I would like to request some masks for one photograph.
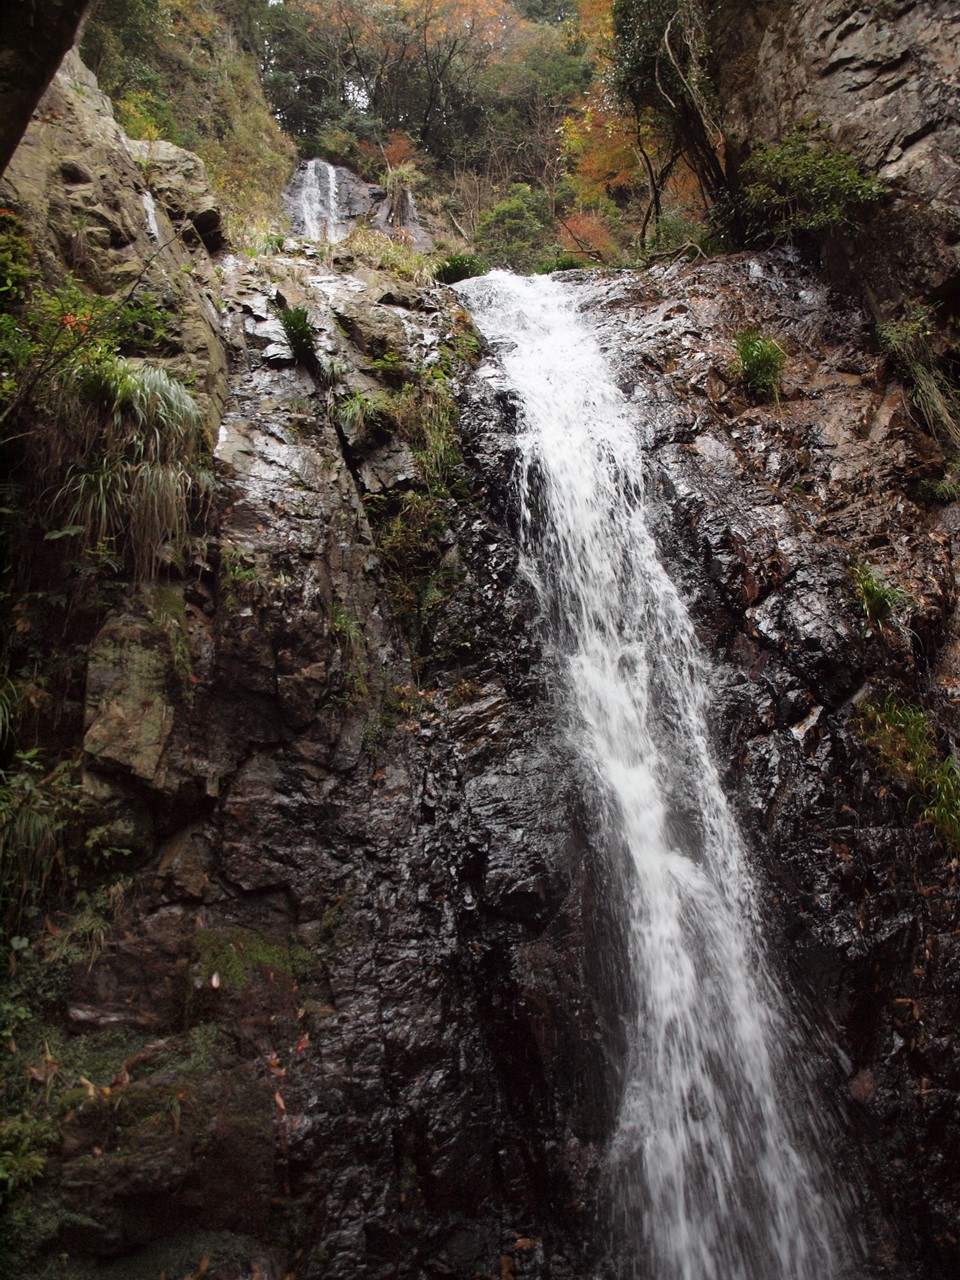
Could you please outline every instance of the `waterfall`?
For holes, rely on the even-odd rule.
[[[146,225],[148,234],[152,240],[159,241],[160,235],[155,200],[150,192],[142,192],[140,198],[143,206]]]
[[[619,391],[574,300],[574,287],[549,278],[520,279],[498,272],[458,287],[497,350],[507,382],[520,399],[519,451],[525,567],[538,592],[564,720],[597,801],[599,832],[629,922],[630,1054],[608,1166],[618,1277],[634,1280],[836,1280],[851,1265],[842,1214],[825,1186],[813,1116],[801,1116],[806,1100],[781,1008],[783,1001],[763,959],[755,891],[740,835],[721,788],[709,740],[709,671],[696,643],[690,618],[660,560],[644,518],[641,421]]]
[[[324,239],[331,243],[337,243],[346,237],[347,231],[340,217],[338,189],[338,175],[336,167],[323,160],[314,159],[307,162],[299,187],[294,212],[303,228],[303,232],[307,239],[316,241]]]

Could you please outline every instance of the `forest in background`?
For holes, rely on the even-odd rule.
[[[713,194],[682,159],[684,149],[657,109],[625,92],[613,0],[398,0],[374,5],[355,0],[99,0],[86,26],[81,49],[131,137],[168,139],[198,152],[207,163],[237,233],[277,218],[276,198],[296,156],[346,164],[367,179],[414,189],[419,202],[492,263],[524,269],[565,261],[615,263],[636,259],[637,251],[700,243],[708,231],[702,219]],[[644,2],[644,22],[661,33],[672,5]]]

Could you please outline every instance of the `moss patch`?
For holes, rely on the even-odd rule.
[[[316,967],[314,958],[306,948],[295,944],[290,946],[269,939],[251,930],[238,927],[222,931],[208,929],[198,930],[193,939],[194,964],[199,977],[208,984],[216,977],[220,986],[241,992],[247,988],[252,974],[258,970],[276,971],[293,979],[309,977]]]

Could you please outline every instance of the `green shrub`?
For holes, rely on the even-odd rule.
[[[818,137],[809,130],[801,130],[774,144],[761,144],[755,147],[742,169],[743,199],[750,219],[756,232],[772,234],[774,238],[790,238],[798,233],[815,233],[857,229],[867,209],[882,198],[886,189],[880,181],[863,173],[852,156],[831,142]]]
[[[948,504],[960,501],[960,476],[956,462],[946,468],[946,470],[941,479],[927,486],[929,492],[937,502]]]
[[[281,308],[280,320],[294,359],[308,368],[316,359],[316,344],[317,334],[306,309],[302,307]]]
[[[19,926],[24,909],[35,902],[43,892],[61,856],[60,837],[69,817],[69,804],[66,810],[54,788],[44,784],[42,767],[34,751],[17,755],[12,768],[0,771],[0,919],[11,930]]]
[[[692,256],[708,256],[718,251],[718,241],[716,233],[710,222],[685,208],[664,208],[655,222],[653,232],[644,248],[644,254],[654,257],[664,257],[685,252]]]
[[[66,761],[47,771],[37,750],[16,753],[8,767],[0,771],[0,934],[16,934],[47,892],[67,888],[84,869],[93,869],[118,853],[127,853],[110,845],[111,829],[102,825],[102,811],[83,789],[74,766]]]
[[[407,160],[390,167],[382,179],[382,184],[387,193],[389,201],[389,220],[395,232],[401,232],[415,216],[416,212],[414,193],[423,186],[425,180],[424,176],[411,161]]]
[[[892,612],[899,610],[910,602],[910,596],[901,589],[886,583],[868,563],[855,559],[850,566],[850,572],[854,582],[857,594],[868,620],[879,628]]]
[[[362,262],[376,269],[383,270],[400,279],[406,280],[418,285],[429,285],[434,280],[434,268],[425,255],[403,239],[394,239],[382,232],[359,226],[338,248],[339,252],[349,252]]]
[[[358,619],[342,607],[338,602],[334,601],[331,605],[330,616],[330,631],[338,640],[350,656],[359,656],[363,650],[363,631],[362,626]]]
[[[778,398],[782,373],[786,358],[783,350],[776,341],[763,335],[757,327],[751,327],[735,335],[736,356],[733,368],[733,376],[747,391],[761,401],[768,401]]]
[[[438,499],[429,494],[411,490],[399,494],[383,495],[367,495],[364,501],[385,575],[386,594],[395,613],[407,623],[415,617],[421,597],[443,556],[438,542],[446,527],[446,518]]]
[[[457,432],[459,412],[448,387],[446,377],[440,370],[435,370],[418,384],[408,384],[391,397],[389,411],[397,434],[410,444],[417,463],[420,479],[429,494],[437,498],[449,498],[455,470],[462,461]]]
[[[86,292],[74,279],[70,278],[50,292],[35,281],[28,299],[6,311],[0,302],[0,423],[18,414],[54,414],[70,396],[77,379],[85,376],[84,370],[100,358],[137,352],[169,352],[175,348],[168,331],[166,314],[153,293],[136,288],[118,301]]]
[[[466,279],[486,274],[488,267],[483,258],[473,254],[452,254],[434,268],[434,277],[437,282],[450,285]]]
[[[521,271],[531,270],[543,259],[544,251],[550,248],[554,239],[554,218],[546,193],[533,191],[527,184],[514,184],[510,189],[507,198],[497,204],[479,219],[476,235],[477,247],[492,265]]]
[[[16,717],[19,698],[16,687],[7,676],[3,675],[0,678],[0,750],[4,747],[13,730]]]
[[[21,221],[9,209],[0,209],[0,308],[6,308],[19,302],[25,298],[35,270],[32,249]]]
[[[393,414],[386,393],[378,393],[367,395],[360,391],[356,391],[336,402],[332,410],[332,416],[341,429],[350,436],[361,435],[368,431],[377,429],[387,433],[393,420]]]
[[[28,1112],[24,1112],[0,1121],[0,1202],[5,1199],[18,1189],[29,1184],[42,1176],[46,1166],[47,1154],[45,1147],[54,1147],[57,1131],[51,1124],[38,1121]]]
[[[35,281],[28,297],[12,310],[0,315],[0,425],[10,447],[10,462],[25,478],[20,502],[40,516],[47,539],[76,535],[84,552],[116,541],[138,580],[152,576],[167,553],[176,558],[184,553],[193,519],[205,513],[212,488],[211,474],[205,465],[208,448],[200,412],[188,390],[161,368],[126,358],[121,352],[171,349],[165,313],[152,293],[134,288],[118,301],[88,294],[72,278],[51,292]]]
[[[123,550],[137,580],[152,579],[164,558],[183,559],[195,517],[205,513],[215,488],[212,473],[204,464],[207,448],[201,414],[188,391],[161,368],[135,364],[121,357],[103,355],[79,371],[74,390],[74,430],[71,438],[51,440],[54,480],[46,516],[55,529],[76,530],[84,548],[114,541]]]
[[[888,695],[881,704],[870,704],[864,710],[862,722],[865,739],[877,752],[884,767],[906,784],[923,805],[920,820],[929,824],[952,849],[960,849],[960,767],[952,754],[941,757],[938,750],[936,736],[928,714],[921,707]]]
[[[543,262],[535,268],[535,274],[547,274],[555,272],[589,268],[594,267],[598,264],[574,253],[562,251],[557,253],[553,259]]]

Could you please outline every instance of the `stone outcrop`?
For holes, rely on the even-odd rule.
[[[384,234],[399,237],[419,250],[426,252],[433,248],[434,239],[441,233],[433,218],[421,218],[413,191],[400,185],[391,193],[378,184],[366,182],[346,167],[315,159],[301,162],[284,193],[284,205],[294,233],[310,240],[341,242],[361,226],[369,226]]]
[[[501,408],[481,387],[467,423],[464,478],[477,500],[444,508],[457,566],[412,655],[385,602],[383,576],[362,498],[361,460],[328,419],[325,396],[289,357],[281,362],[262,271],[233,259],[225,263],[226,327],[234,372],[217,451],[222,493],[218,537],[208,550],[219,571],[184,583],[179,621],[190,673],[178,679],[169,634],[156,632],[157,602],[108,618],[90,651],[86,740],[87,786],[127,812],[145,808],[153,834],[139,858],[138,893],[100,957],[73,978],[67,1017],[89,1034],[132,1034],[126,1055],[65,1117],[57,1186],[69,1223],[44,1248],[104,1260],[127,1254],[128,1275],[208,1251],[218,1277],[245,1276],[254,1261],[270,1276],[559,1275],[583,1275],[596,1170],[612,1102],[611,1035],[601,991],[599,920],[584,909],[605,892],[577,819],[578,801],[534,671],[531,607],[506,519],[509,436],[495,435]],[[286,296],[306,299],[324,346],[360,379],[366,354],[334,321],[350,297],[357,341],[376,327],[381,303],[359,301],[358,285],[307,266],[277,260]],[[440,341],[451,336],[449,302],[392,311],[411,360],[435,360]]]
[[[27,221],[51,279],[57,278],[76,232],[85,231],[84,277],[114,291],[140,281],[163,294],[178,347],[164,362],[206,399],[219,486],[216,514],[191,566],[168,565],[154,587],[104,593],[112,601],[86,654],[85,700],[76,728],[86,795],[97,802],[103,844],[127,851],[93,948],[72,963],[70,913],[42,927],[60,984],[35,1024],[74,1045],[50,1089],[58,1114],[45,1177],[22,1194],[6,1235],[24,1274],[57,1258],[68,1274],[107,1263],[132,1278],[206,1270],[212,1278],[443,1275],[581,1276],[589,1267],[595,1177],[613,1104],[615,1071],[599,920],[583,908],[606,893],[580,825],[578,799],[542,698],[530,601],[510,529],[510,444],[495,396],[481,384],[463,434],[458,500],[438,498],[433,528],[435,574],[417,607],[416,635],[402,630],[368,513],[421,484],[413,451],[386,419],[356,430],[333,410],[350,392],[383,397],[425,367],[448,379],[466,367],[455,349],[465,321],[453,297],[361,272],[363,279],[326,272],[305,255],[209,262],[200,212],[211,207],[198,169],[177,149],[132,147],[77,64],[65,69],[9,171],[3,197]],[[313,376],[292,355],[279,316],[284,307],[305,307],[318,336]]]
[[[211,189],[204,164],[198,156],[171,143],[160,140],[142,141],[126,139],[127,147],[142,171],[150,192],[162,205],[174,225],[181,228],[185,223],[192,227],[212,254],[224,246],[224,234],[219,207]]]
[[[324,391],[292,359],[271,311],[277,297],[309,308],[320,350],[350,384],[369,386],[371,335],[401,324],[404,361],[429,362],[452,335],[450,305],[439,295],[390,291],[283,256],[259,268],[237,259],[223,263],[232,383],[217,449],[222,509],[207,568],[162,603],[148,599],[108,619],[90,653],[86,758],[88,787],[125,820],[140,886],[93,963],[76,966],[65,1012],[76,1030],[103,1039],[110,1064],[68,1107],[55,1174],[31,1194],[43,1221],[58,1196],[60,1226],[41,1248],[123,1263],[132,1278],[212,1257],[211,1274],[234,1280],[256,1264],[269,1276],[582,1275],[602,1265],[593,1223],[599,1165],[616,1095],[617,913],[590,844],[588,809],[545,701],[530,592],[518,575],[510,478],[514,405],[479,377],[464,400],[462,435],[469,503],[447,501],[445,542],[457,567],[412,649],[390,613],[362,473],[369,442],[339,433]],[[580,279],[581,293],[649,437],[648,487],[659,537],[716,663],[716,736],[727,782],[759,859],[773,946],[811,1032],[823,1107],[843,1112],[837,1176],[856,1184],[874,1272],[896,1280],[953,1275],[956,1194],[950,1174],[957,1082],[951,995],[955,893],[952,860],[864,741],[863,706],[891,690],[923,700],[951,728],[954,512],[928,497],[943,462],[869,345],[865,318],[812,279],[790,255],[766,254],[712,264]],[[771,407],[750,402],[731,376],[731,331],[749,322],[773,329],[788,355],[783,398]],[[877,626],[865,614],[849,571],[856,555],[911,595],[908,611]]]
[[[899,0],[895,3],[857,3],[853,0],[816,0],[812,3],[782,3],[764,0],[754,4],[722,3],[712,7],[711,28],[714,46],[712,64],[728,147],[728,163],[734,172],[754,142],[776,140],[794,131],[801,121],[819,121],[835,139],[890,185],[890,195],[871,216],[860,234],[827,247],[827,263],[865,286],[877,311],[885,314],[918,302],[939,305],[941,323],[954,322],[960,297],[960,221],[960,128],[956,50],[960,32],[960,9],[932,0]]]
[[[65,59],[0,184],[0,201],[24,219],[47,282],[59,281],[66,266],[95,293],[117,296],[151,294],[166,315],[168,355],[162,361],[173,375],[188,381],[203,405],[211,430],[219,419],[226,390],[226,360],[220,336],[213,267],[202,239],[219,244],[219,218],[198,157],[168,144],[157,143],[157,198],[150,187],[150,149],[130,142],[114,118],[112,105],[73,51]]]

